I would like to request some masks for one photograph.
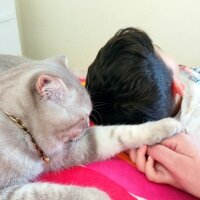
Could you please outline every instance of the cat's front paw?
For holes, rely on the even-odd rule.
[[[149,124],[152,130],[151,131],[151,135],[149,139],[149,144],[147,145],[152,145],[156,143],[158,143],[164,139],[165,139],[174,135],[177,133],[180,133],[182,131],[182,127],[181,123],[177,120],[173,118],[166,118],[161,120],[160,120],[156,122],[151,122],[151,124]]]
[[[173,118],[167,118],[160,120],[161,123],[165,132],[164,134],[164,138],[166,134],[166,137],[169,137],[175,135],[176,133],[180,133],[183,129],[183,127],[181,123],[177,120]]]

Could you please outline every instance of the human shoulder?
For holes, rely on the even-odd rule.
[[[198,122],[200,119],[200,74],[192,68],[184,68],[184,70],[180,70],[180,78],[183,83],[184,83],[185,87],[185,91],[182,99],[181,108],[177,116],[176,117],[182,124],[184,129],[188,134],[193,135],[200,141],[200,126]],[[199,70],[200,72],[200,67]]]

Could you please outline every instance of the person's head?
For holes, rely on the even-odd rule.
[[[152,121],[167,117],[171,115],[173,110],[173,93],[172,95],[173,72],[167,65],[158,49],[155,49],[149,36],[144,32],[135,28],[126,28],[118,31],[99,51],[94,61],[89,67],[86,82],[86,87],[90,93],[93,106],[93,110],[90,118],[97,124],[136,124],[143,123],[147,121]]]

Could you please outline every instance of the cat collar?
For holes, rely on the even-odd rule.
[[[31,140],[32,143],[36,151],[37,152],[41,159],[45,164],[49,162],[51,160],[44,154],[43,149],[42,151],[33,137],[31,133],[24,125],[22,121],[18,118],[10,114],[4,110],[3,111],[15,124],[30,136]]]

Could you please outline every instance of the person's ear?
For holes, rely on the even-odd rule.
[[[184,94],[185,89],[185,85],[179,80],[175,78],[173,78],[172,87],[172,89],[173,95],[180,94],[178,95],[183,96]]]

